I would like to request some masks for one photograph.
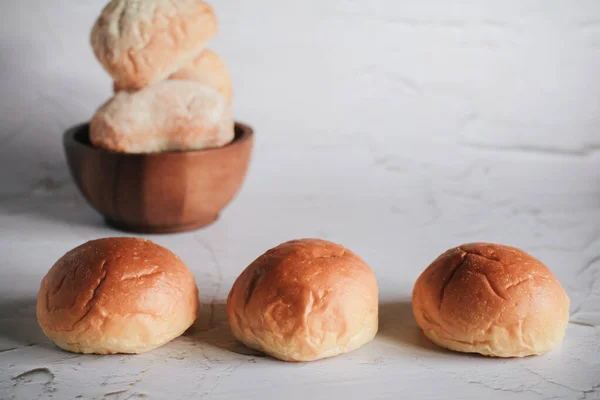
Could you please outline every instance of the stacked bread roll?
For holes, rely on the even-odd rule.
[[[207,43],[217,34],[217,19],[211,6],[200,0],[111,0],[101,13],[91,32],[91,42],[95,55],[114,81],[113,88],[116,94],[100,107],[92,119],[90,126],[90,139],[93,145],[117,152],[140,153],[192,150],[223,146],[234,139],[234,124],[231,111],[232,86],[229,73],[224,62],[217,54],[206,48]]]

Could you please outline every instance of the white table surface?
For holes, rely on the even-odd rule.
[[[50,2],[28,0],[3,4],[0,19],[0,399],[180,399],[200,398],[223,399],[448,399],[600,399],[600,79],[600,3],[594,1],[539,3],[530,1],[497,2],[494,6],[473,0],[454,2],[333,1],[279,2],[271,0],[215,3],[222,30],[212,46],[227,60],[236,86],[234,114],[256,128],[257,139],[252,166],[242,191],[214,226],[193,233],[146,236],[182,256],[196,277],[203,306],[200,319],[191,332],[152,353],[135,356],[86,356],[61,352],[42,334],[35,317],[36,294],[43,275],[62,254],[86,240],[122,234],[108,228],[77,192],[67,171],[60,142],[64,129],[87,119],[110,94],[110,81],[89,50],[87,34],[103,2],[58,0]],[[302,237],[318,237],[339,242],[362,256],[375,270],[380,286],[380,332],[373,342],[350,354],[312,363],[282,363],[247,350],[234,341],[226,324],[223,303],[236,276],[258,255],[285,240]],[[523,359],[493,359],[444,351],[428,343],[415,324],[410,305],[411,288],[419,273],[443,250],[469,241],[493,241],[520,247],[542,260],[556,275],[571,298],[571,318],[563,344],[551,354]]]

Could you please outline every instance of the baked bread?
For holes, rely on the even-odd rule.
[[[217,19],[211,6],[200,0],[111,0],[101,13],[91,32],[91,44],[97,58],[116,83],[117,88],[131,90],[137,90],[163,80],[180,69],[201,53],[210,39],[216,35],[218,28]]]
[[[188,80],[199,82],[215,88],[218,91],[231,103],[233,92],[231,78],[226,65],[223,59],[211,50],[205,49],[202,53],[181,69],[169,77],[169,79]]]
[[[176,80],[188,80],[198,82],[212,87],[219,91],[231,104],[233,91],[232,84],[229,72],[223,59],[209,49],[205,49],[202,53],[193,60],[178,71],[170,76],[169,79]],[[113,84],[113,91],[116,92],[123,90],[128,90],[119,87],[115,81]]]
[[[247,267],[235,282],[229,294],[227,304],[227,316],[235,337],[249,347],[285,361],[310,361],[333,356],[354,350],[372,340],[378,329],[378,287],[374,273],[362,259],[344,247],[327,241],[314,239],[304,239],[286,242],[266,252]]]
[[[80,353],[110,354],[119,353],[142,353],[158,347],[181,335],[195,320],[199,311],[198,291],[192,273],[178,257],[170,251],[148,240],[122,237],[100,239],[87,242],[71,250],[58,260],[42,280],[37,302],[37,318],[44,333],[60,347],[65,350]]]
[[[222,146],[232,141],[234,137],[234,125],[230,106],[225,98],[213,88],[196,82],[167,80],[148,87],[138,92],[119,92],[96,112],[90,123],[90,139],[93,145],[116,152],[137,153],[149,153],[169,151],[195,150]]]
[[[549,269],[526,252],[513,247],[487,243],[472,243],[453,248],[440,255],[420,276],[414,286],[412,302],[414,315],[418,324],[429,339],[438,345],[452,350],[501,357],[520,357],[545,353],[556,348],[563,339],[569,318],[569,299],[563,288]]]

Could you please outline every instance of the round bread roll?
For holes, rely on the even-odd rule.
[[[230,75],[224,60],[211,50],[205,49],[195,58],[178,71],[170,76],[169,79],[174,80],[188,80],[202,83],[214,88],[224,96],[230,104],[232,100],[233,90]],[[120,88],[115,81],[113,84],[113,91],[116,92],[127,89]]]
[[[204,49],[208,41],[216,35],[218,28],[217,19],[211,6],[200,0],[112,0],[103,10],[91,31],[91,44],[97,58],[116,83],[117,88],[133,90],[139,89],[162,80],[174,73],[193,59]]]
[[[257,259],[238,277],[229,294],[227,304],[227,316],[235,337],[249,347],[285,361],[310,361],[334,356],[357,349],[373,339],[378,329],[378,287],[374,273],[364,261],[352,252],[339,245],[327,241],[314,239],[305,239],[286,242],[268,251]]]
[[[169,151],[195,150],[222,146],[232,141],[234,137],[234,124],[230,106],[225,98],[213,88],[196,82],[167,80],[148,87],[140,91],[134,92],[120,91],[97,111],[90,123],[90,139],[93,145],[116,152],[135,153],[151,153]]]
[[[103,354],[128,353],[142,353],[156,348],[179,336],[191,326],[199,312],[198,291],[192,274],[180,258],[170,251],[148,240],[133,238],[106,238],[87,242],[77,247],[67,253],[56,262],[42,281],[37,302],[37,318],[44,333],[62,349],[73,352]]]
[[[545,353],[556,348],[563,339],[569,318],[569,298],[560,284],[548,268],[525,252],[514,247],[485,243],[472,243],[453,248],[440,255],[420,276],[414,286],[412,302],[416,321],[430,340],[442,347],[461,352],[479,353],[487,356],[508,357],[521,357]]]
[[[233,92],[231,78],[226,65],[223,59],[211,50],[205,49],[202,53],[193,60],[178,71],[170,76],[169,79],[184,80],[189,80],[199,82],[215,88],[218,91],[231,103]]]

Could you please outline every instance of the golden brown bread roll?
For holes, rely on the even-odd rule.
[[[199,311],[198,291],[192,273],[180,259],[170,251],[148,240],[122,237],[93,240],[74,248],[58,260],[41,282],[37,304],[37,318],[44,333],[60,347],[70,352],[103,354],[126,353],[142,353],[158,347],[181,335],[195,320]]]
[[[378,286],[373,272],[363,260],[349,250],[339,245],[327,241],[314,239],[305,239],[286,242],[266,252],[245,269],[235,282],[229,294],[227,305],[227,315],[234,335],[247,346],[285,361],[309,361],[333,356],[354,350],[372,340],[378,329]]]
[[[416,282],[413,291],[413,311],[417,322],[428,338],[438,345],[455,351],[479,353],[487,356],[508,357],[520,357],[545,353],[554,349],[562,341],[569,318],[569,298],[560,284],[548,268],[525,252],[513,247],[487,243],[472,243],[453,248],[440,255],[421,275]]]
[[[105,69],[112,77],[118,88],[130,90],[140,89],[154,83],[161,81],[177,71],[200,54],[208,42],[217,32],[217,19],[211,6],[200,0],[112,0],[103,10],[91,31],[91,43],[96,56]]]
[[[90,139],[93,145],[116,152],[137,153],[150,153],[168,151],[196,150],[223,146],[234,139],[234,124],[230,106],[225,98],[213,88],[197,82],[166,80],[136,92],[120,91],[96,112],[90,123]]]

